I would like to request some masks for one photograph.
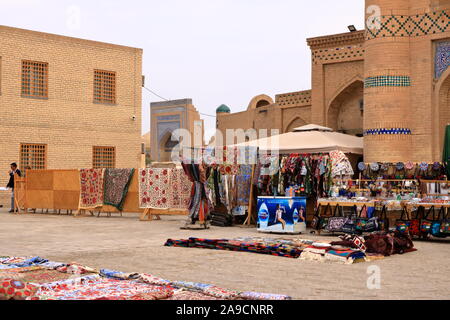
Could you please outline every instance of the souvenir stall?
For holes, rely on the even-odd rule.
[[[415,163],[410,162],[397,164],[383,163],[359,163],[358,167],[361,179],[352,180],[335,179],[330,198],[319,199],[312,226],[317,232],[325,231],[332,234],[336,233],[359,234],[381,231],[396,230],[403,233],[408,232],[411,236],[425,238],[432,236],[442,238],[447,236],[448,222],[448,207],[450,207],[449,184],[447,180],[429,180],[434,178],[446,179],[445,166],[441,163]],[[421,232],[420,221],[424,221]],[[430,228],[434,224],[434,231]]]
[[[253,201],[253,188],[252,179],[254,171],[254,165],[256,158],[257,150],[252,148],[239,148],[216,147],[212,148],[200,148],[188,150],[184,155],[183,162],[184,167],[190,166],[194,163],[207,173],[201,181],[202,186],[200,186],[204,191],[204,207],[209,209],[209,215],[206,221],[212,225],[222,227],[227,227],[237,223],[243,223],[252,207]]]
[[[259,162],[255,168],[254,177],[254,183],[257,187],[258,202],[257,206],[259,231],[282,233],[297,233],[306,231],[307,213],[308,204],[315,203],[318,198],[330,196],[333,178],[340,177],[352,178],[355,172],[349,159],[363,154],[363,139],[356,137],[334,132],[329,128],[313,125],[296,128],[293,132],[236,145],[240,147],[257,147],[259,151]]]

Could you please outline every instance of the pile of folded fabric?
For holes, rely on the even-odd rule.
[[[206,284],[165,280],[148,274],[128,273],[105,269],[97,270],[75,263],[67,264],[49,261],[38,257],[31,258],[9,257],[0,257],[0,300],[290,300],[289,296],[268,294],[253,292],[241,292],[229,290]]]
[[[306,247],[292,241],[285,241],[266,239],[234,239],[230,240],[226,239],[210,239],[191,238],[184,240],[176,240],[168,239],[164,246],[175,247],[197,248],[221,250],[248,252],[292,258],[298,258],[302,252],[303,248]]]
[[[303,251],[300,258],[301,260],[305,260],[323,262],[327,262],[345,264],[350,264],[362,262],[366,262],[366,255],[364,251],[360,249],[349,248],[349,247],[338,245],[334,245],[326,243],[314,243]]]

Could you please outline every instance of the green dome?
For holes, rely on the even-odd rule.
[[[216,109],[216,113],[231,113],[231,109],[227,106],[224,104],[221,105],[221,106]]]

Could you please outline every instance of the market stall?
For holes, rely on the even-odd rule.
[[[284,226],[283,221],[293,220],[291,214],[281,208],[287,197],[292,201],[296,198],[302,197],[309,200],[304,208],[305,222],[312,219],[312,209],[317,199],[323,197],[329,197],[334,178],[339,177],[353,178],[354,172],[352,161],[355,165],[357,160],[363,153],[363,139],[357,137],[334,132],[329,128],[316,125],[308,125],[296,129],[292,132],[235,145],[240,148],[247,147],[259,148],[259,162],[255,168],[255,173],[258,201],[263,202],[268,196],[272,198],[272,202],[280,202],[273,206],[271,216],[277,216],[278,225]],[[259,204],[258,211],[259,224],[265,226],[268,215],[265,207]]]

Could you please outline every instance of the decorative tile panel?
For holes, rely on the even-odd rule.
[[[379,76],[369,77],[365,79],[365,88],[382,87],[407,87],[411,86],[411,80],[409,76],[389,76],[383,75],[385,76]]]
[[[423,36],[450,31],[450,10],[445,11],[437,11],[423,14],[398,16],[394,15],[381,16],[381,18],[375,18],[371,22],[381,25],[382,26],[378,29],[366,27],[366,39],[368,40],[385,37],[408,37]]]
[[[412,133],[411,129],[405,128],[377,128],[375,129],[369,129],[364,131],[364,136],[383,135],[411,135]]]

